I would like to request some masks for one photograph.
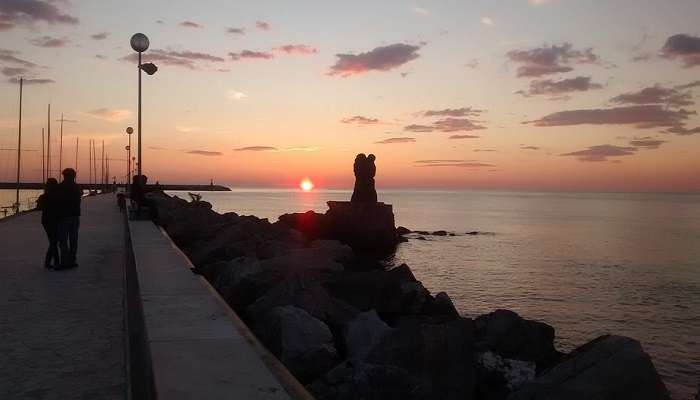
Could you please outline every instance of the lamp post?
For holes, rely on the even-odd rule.
[[[130,42],[132,49],[138,53],[138,68],[139,72],[138,79],[138,127],[137,125],[138,133],[138,161],[137,165],[138,169],[138,175],[142,175],[142,159],[141,110],[141,70],[145,71],[148,75],[152,75],[157,71],[157,67],[153,63],[142,64],[142,53],[148,49],[149,45],[149,39],[142,33],[136,33],[131,38]]]
[[[128,145],[124,148],[127,152],[127,178],[126,183],[128,188],[131,183],[131,135],[133,132],[133,128],[131,127],[126,128],[126,132],[128,136]]]

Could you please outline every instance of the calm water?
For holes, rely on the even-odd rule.
[[[556,327],[558,347],[566,351],[604,333],[627,335],[640,340],[653,359],[675,399],[690,399],[700,381],[700,202],[700,195],[646,194],[595,194],[414,191],[389,191],[380,193],[380,200],[393,204],[397,224],[416,230],[447,230],[459,233],[476,230],[490,233],[478,236],[430,237],[428,241],[413,240],[400,245],[394,261],[408,263],[417,276],[431,292],[447,291],[463,314],[473,317],[500,307],[511,309],[528,318],[546,321]],[[202,193],[219,212],[232,211],[269,218],[272,223],[283,213],[311,210],[325,212],[327,200],[347,200],[351,193],[344,191],[318,191],[311,193],[276,190],[238,190],[224,193]]]
[[[36,205],[35,201],[40,196],[43,191],[39,190],[20,190],[20,210],[24,211],[35,207]],[[3,207],[12,206],[16,200],[16,192],[13,190],[8,190],[0,189],[0,219],[5,216],[3,209]],[[8,215],[12,215],[13,210],[8,210]]]

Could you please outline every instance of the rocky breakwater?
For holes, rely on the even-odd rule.
[[[206,201],[189,202],[160,193],[152,193],[148,195],[157,210],[156,220],[196,266],[196,272],[206,277],[251,328],[259,338],[317,399],[667,399],[668,395],[649,357],[634,339],[612,336],[598,338],[567,355],[558,352],[554,347],[555,329],[543,322],[528,320],[511,311],[499,310],[473,319],[460,316],[447,293],[431,294],[415,277],[406,264],[388,270],[353,248],[364,249],[372,243],[360,237],[361,230],[351,224],[386,228],[387,232],[377,229],[374,238],[391,247],[398,241],[392,214],[366,219],[353,217],[357,211],[348,206],[331,203],[329,213],[287,214],[274,223],[251,216],[240,216],[234,213],[217,214]],[[332,226],[340,220],[341,227]]]
[[[352,202],[328,201],[328,211],[324,214],[313,212],[285,214],[279,217],[279,222],[288,227],[300,231],[309,239],[324,239],[339,240],[351,246],[356,252],[383,253],[391,252],[401,240],[401,236],[397,233],[392,206],[381,202]]]

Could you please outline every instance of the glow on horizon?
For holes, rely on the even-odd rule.
[[[233,4],[225,0],[213,0],[204,7],[184,0],[141,2],[55,2],[36,0],[55,10],[44,14],[0,8],[2,42],[0,50],[0,149],[16,147],[17,85],[13,81],[20,75],[30,79],[24,90],[23,142],[28,151],[23,157],[22,180],[40,180],[41,128],[46,125],[46,105],[51,102],[54,121],[65,113],[63,166],[78,167],[79,180],[87,181],[88,140],[104,141],[113,177],[126,175],[126,126],[136,126],[136,72],[128,40],[137,30],[148,35],[152,46],[143,56],[159,65],[157,74],[143,77],[143,171],[155,182],[208,183],[210,179],[232,187],[299,187],[299,177],[311,174],[317,188],[352,188],[354,155],[360,152],[377,155],[377,188],[408,188],[700,192],[699,52],[700,37],[695,16],[700,15],[700,1],[678,0],[671,6],[660,0],[604,2],[536,1],[527,0],[455,2],[426,1],[419,4],[361,1],[350,4],[317,2]],[[0,151],[0,181],[13,181],[15,153]],[[58,122],[52,122],[52,149],[58,149]],[[80,142],[78,166],[74,165],[76,137]],[[625,22],[612,17],[625,14]],[[54,151],[52,165],[59,164]]]

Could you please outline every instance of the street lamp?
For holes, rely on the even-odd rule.
[[[127,189],[131,182],[131,135],[133,132],[133,128],[131,127],[127,127],[126,132],[128,136],[128,145],[124,148],[127,152]]]
[[[138,164],[137,162],[138,170],[138,175],[142,175],[142,159],[141,110],[141,71],[144,70],[148,75],[152,75],[157,71],[157,67],[153,63],[142,64],[142,53],[148,49],[149,45],[149,39],[142,33],[136,33],[131,38],[130,42],[132,49],[138,53],[138,67],[139,71],[138,82]]]

